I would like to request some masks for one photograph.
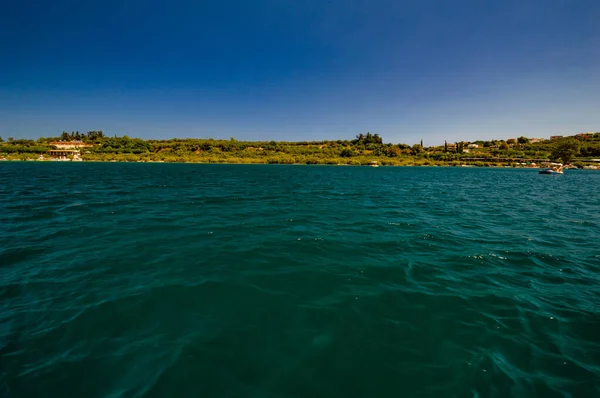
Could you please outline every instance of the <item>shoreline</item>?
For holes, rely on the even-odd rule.
[[[69,160],[11,159],[0,159],[0,163],[5,162],[25,162],[48,163],[125,163],[132,164],[136,163],[167,164],[186,164],[209,165],[257,165],[280,166],[318,166],[341,167],[374,167],[371,165],[341,164],[326,164],[318,163],[314,164],[302,163],[258,163],[230,162],[194,162],[150,161],[136,161],[114,160],[81,160],[77,161]],[[492,165],[460,164],[461,165],[445,164],[426,164],[380,165],[376,167],[439,167],[462,168],[482,168],[505,169],[530,169],[537,170],[541,168],[541,165],[531,166],[520,166],[508,165],[504,166]],[[600,170],[599,166],[588,166],[581,168],[573,168],[579,170]]]

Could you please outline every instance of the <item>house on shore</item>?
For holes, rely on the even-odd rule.
[[[57,149],[48,150],[47,153],[52,160],[67,161],[71,160],[76,161],[81,161],[81,149],[93,147],[93,144],[88,144],[82,141],[56,141],[48,143]]]

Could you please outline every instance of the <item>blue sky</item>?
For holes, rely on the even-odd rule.
[[[600,1],[596,0],[384,0],[336,0],[178,1],[132,0],[78,1],[68,0],[46,1],[7,1],[0,17],[0,136],[35,138],[75,130],[84,131],[100,129],[106,133],[151,138],[194,137],[235,138],[243,140],[311,140],[351,138],[361,132],[377,132],[388,142],[438,144],[449,141],[600,131]]]

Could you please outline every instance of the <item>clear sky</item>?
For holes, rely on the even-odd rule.
[[[102,0],[8,0],[2,3],[0,15],[0,135],[27,138],[59,134],[63,130],[102,130],[106,133],[150,138],[203,137],[272,140],[345,139],[362,132],[377,132],[388,142],[439,144],[448,141],[548,135],[600,130],[600,0],[216,0],[210,1]]]

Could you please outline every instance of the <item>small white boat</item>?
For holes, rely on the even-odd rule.
[[[552,165],[548,168],[544,168],[546,169],[539,170],[539,174],[549,174],[553,175],[558,174],[563,174],[563,165],[559,163],[555,164],[550,164]]]

